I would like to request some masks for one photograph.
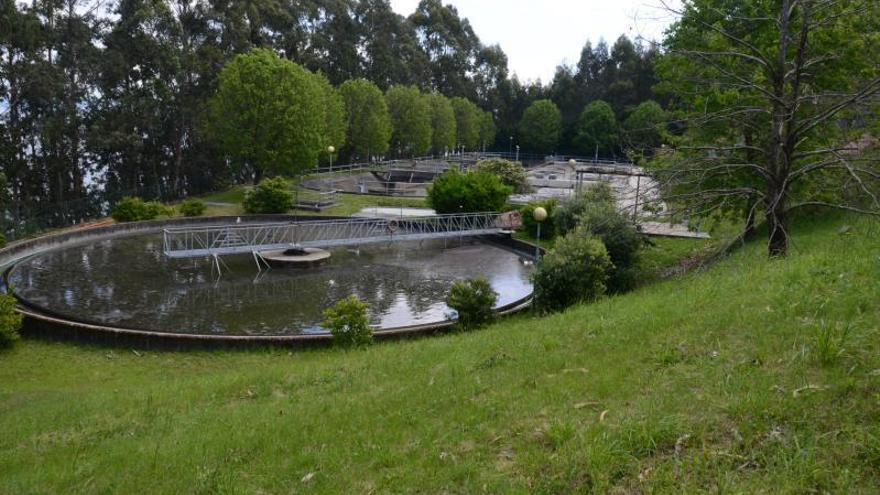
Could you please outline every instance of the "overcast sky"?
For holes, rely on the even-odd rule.
[[[595,44],[602,37],[610,44],[621,34],[626,34],[632,38],[660,39],[665,28],[673,19],[659,8],[660,0],[444,0],[444,4],[453,4],[461,16],[469,19],[476,33],[485,45],[499,44],[507,55],[511,72],[517,74],[522,81],[540,79],[546,83],[552,79],[556,67],[562,63],[576,64],[585,41],[590,40]],[[405,16],[411,15],[420,0],[390,0],[394,10]]]

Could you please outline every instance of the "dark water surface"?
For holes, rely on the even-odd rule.
[[[173,260],[164,258],[160,234],[104,240],[45,253],[24,261],[12,270],[9,280],[18,296],[43,309],[79,320],[131,328],[180,333],[242,335],[287,335],[322,331],[319,326],[323,310],[339,300],[353,294],[370,304],[371,322],[382,329],[444,320],[450,311],[443,300],[454,280],[484,275],[499,294],[499,307],[522,298],[531,293],[530,271],[513,252],[487,244],[450,241],[446,250],[443,241],[364,246],[359,249],[333,249],[331,259],[320,267],[273,269],[260,275],[250,254],[222,258],[229,267],[217,281],[208,259]]]

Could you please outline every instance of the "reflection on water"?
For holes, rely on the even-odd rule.
[[[356,249],[335,248],[329,263],[309,269],[274,269],[259,275],[251,255],[224,257],[228,269],[218,281],[212,275],[211,264],[208,259],[167,260],[161,252],[161,237],[152,235],[108,240],[46,253],[20,263],[9,276],[17,295],[47,310],[83,320],[125,327],[183,333],[250,335],[281,335],[320,331],[321,312],[338,300],[353,294],[370,304],[371,322],[382,329],[444,320],[450,310],[444,303],[446,293],[454,280],[484,274],[499,293],[499,306],[516,301],[530,293],[529,271],[512,252],[486,244],[449,241],[449,248],[444,250],[444,240],[369,246]]]

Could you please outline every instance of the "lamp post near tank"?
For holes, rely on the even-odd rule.
[[[329,159],[330,161],[329,166],[331,174],[333,170],[333,154],[334,154],[336,150],[334,146],[331,145],[327,147],[327,151],[329,155]]]
[[[540,259],[540,249],[541,227],[542,222],[547,219],[548,214],[545,208],[538,206],[533,211],[533,217],[537,224],[537,241],[536,246],[535,257],[536,261]]]

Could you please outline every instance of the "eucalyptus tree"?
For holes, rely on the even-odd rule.
[[[474,70],[477,55],[483,47],[468,20],[460,17],[456,8],[451,5],[444,5],[441,0],[421,0],[416,10],[409,18],[415,29],[423,50],[427,54],[430,64],[433,89],[447,95],[474,98],[476,94],[473,81],[467,77]]]
[[[361,71],[363,77],[375,83],[380,89],[385,90],[394,84],[417,85],[426,90],[430,89],[431,72],[428,57],[419,44],[414,26],[406,19],[395,12],[387,0],[359,0],[354,13],[354,20],[358,27]]]

